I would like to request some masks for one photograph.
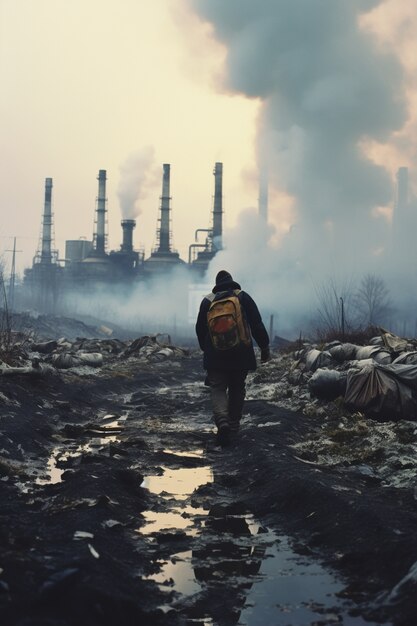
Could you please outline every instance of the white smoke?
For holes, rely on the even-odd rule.
[[[366,136],[379,141],[385,140],[404,123],[402,69],[395,57],[377,50],[372,38],[360,29],[358,22],[362,12],[378,4],[378,0],[263,0],[257,4],[251,0],[192,0],[191,4],[203,19],[212,23],[216,37],[227,46],[227,87],[233,91],[261,99],[263,103],[258,135],[259,163],[269,162],[270,183],[296,198],[298,249],[310,267],[311,263],[306,254],[316,261],[337,243],[338,254],[346,261],[352,257],[352,243],[363,259],[378,240],[378,225],[372,215],[372,208],[386,205],[392,200],[392,184],[386,171],[367,160],[361,152],[360,143]]]
[[[122,216],[123,219],[135,219],[140,213],[140,201],[144,199],[150,190],[154,188],[157,178],[157,174],[154,162],[155,157],[153,147],[148,146],[130,154],[125,161],[120,167],[120,178],[117,190]]]
[[[257,224],[256,216],[242,216],[234,232],[225,235],[226,250],[217,255],[210,268],[210,277],[219,269],[231,270],[246,285],[252,285],[252,291],[266,312],[279,311],[285,327],[296,329],[301,312],[306,316],[313,306],[314,286],[327,276],[358,279],[366,272],[384,273],[392,280],[389,223],[375,208],[392,206],[394,194],[393,183],[387,170],[366,158],[362,147],[368,142],[387,143],[406,122],[404,71],[397,57],[376,44],[375,39],[359,25],[362,15],[381,4],[380,0],[289,0],[189,0],[190,5],[201,19],[212,24],[214,36],[227,48],[224,89],[260,99],[262,103],[257,136],[258,165],[260,172],[267,166],[272,194],[282,192],[293,198],[294,224],[277,249],[270,248],[271,233],[263,232],[264,226]],[[279,206],[273,207],[279,221]]]

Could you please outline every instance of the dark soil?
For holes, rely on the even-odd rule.
[[[1,379],[0,538],[0,613],[2,625],[74,625],[203,624],[202,617],[210,615],[215,623],[236,624],[249,587],[237,582],[236,571],[222,567],[223,585],[210,584],[210,559],[212,552],[209,533],[245,533],[242,515],[251,513],[260,523],[260,534],[268,529],[290,536],[297,553],[316,558],[338,572],[344,580],[343,598],[349,603],[349,613],[398,626],[414,626],[417,622],[417,581],[412,576],[399,585],[417,561],[417,503],[411,490],[383,488],[377,479],[363,476],[354,466],[327,469],[299,458],[290,445],[305,439],[309,432],[320,427],[320,418],[286,411],[263,401],[247,401],[245,408],[247,415],[236,443],[224,450],[216,446],[200,357],[194,356],[178,361],[110,368],[97,375],[82,377],[69,374],[41,379]],[[195,489],[186,502],[208,511],[197,535],[174,529],[144,533],[146,511],[162,512],[173,503],[142,486],[144,477],[161,475],[164,468],[176,469],[211,466],[215,481]],[[195,578],[206,583],[195,597],[180,596],[169,582],[159,586],[151,577],[174,555],[192,550]],[[47,482],[46,467],[53,450],[59,448],[57,468],[63,470],[61,482]],[[115,432],[116,441],[103,432],[103,418],[107,413],[119,417],[127,414],[127,418]],[[258,562],[246,558],[245,579],[258,574],[262,550]],[[86,445],[99,436],[102,445]],[[197,449],[203,450],[201,458],[192,453]],[[77,539],[77,532],[90,533]],[[201,380],[201,387],[191,385]]]

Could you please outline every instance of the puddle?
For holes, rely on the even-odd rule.
[[[208,511],[202,508],[194,508],[190,506],[179,509],[173,509],[169,512],[159,513],[152,511],[148,511],[143,514],[147,524],[138,531],[144,535],[167,530],[184,530],[188,536],[196,536],[200,530],[195,524],[197,516],[205,516]]]
[[[240,538],[235,532],[232,541],[230,533],[220,534],[216,537],[211,534],[206,542],[192,550],[175,554],[168,561],[158,560],[160,571],[148,577],[160,585],[161,590],[174,591],[179,595],[171,606],[181,607],[181,599],[187,598],[186,603],[191,609],[192,619],[186,623],[211,624],[233,623],[242,626],[264,626],[270,624],[277,626],[303,626],[341,624],[345,626],[376,626],[378,625],[348,614],[353,605],[338,598],[337,594],[343,590],[342,582],[316,562],[300,556],[293,551],[287,537],[277,537],[272,533],[256,534],[261,527],[249,516],[227,516],[244,522],[251,521],[251,537]],[[189,602],[194,595],[196,600],[194,606]]]
[[[67,445],[65,448],[59,447],[55,447],[52,451],[51,455],[48,460],[45,475],[47,477],[37,477],[35,481],[37,485],[56,484],[62,481],[62,475],[66,470],[66,468],[58,468],[57,463],[65,462],[70,458],[75,458],[85,453],[92,452],[94,448],[94,446],[91,442],[87,444],[78,446],[74,449],[69,449]],[[107,437],[105,441],[109,441]]]
[[[64,463],[70,458],[75,458],[82,455],[102,450],[111,443],[115,443],[121,440],[117,437],[124,428],[124,422],[128,419],[129,413],[119,416],[115,414],[106,414],[100,417],[100,424],[94,425],[88,431],[96,436],[91,437],[87,444],[76,445],[56,446],[52,451],[46,466],[46,470],[41,477],[37,477],[35,481],[37,485],[50,485],[62,482],[62,476],[66,469],[57,467],[57,463]]]
[[[213,471],[208,465],[203,467],[178,469],[162,468],[165,472],[160,476],[151,475],[145,478],[141,486],[155,494],[160,495],[166,500],[173,498],[175,503],[168,512],[147,511],[142,513],[147,523],[137,531],[143,534],[150,534],[154,532],[169,530],[184,530],[188,536],[196,536],[200,531],[202,517],[206,516],[207,510],[180,503],[186,500],[199,486],[213,482]],[[173,452],[166,449],[165,452]],[[200,451],[193,451],[197,454]]]
[[[161,570],[156,574],[146,577],[163,586],[168,587],[167,591],[170,591],[173,586],[180,595],[189,596],[199,592],[201,588],[194,576],[192,567],[190,566],[192,555],[192,551],[187,551],[172,555],[171,559],[168,561],[159,560],[155,562],[161,566]]]
[[[165,493],[174,497],[178,500],[186,500],[196,489],[202,485],[213,482],[213,473],[211,467],[207,466],[201,466],[203,467],[191,468],[172,469],[163,467],[164,474],[160,476],[149,476],[144,479],[142,486],[155,494],[161,494]]]
[[[318,563],[294,552],[287,537],[279,536],[267,530],[250,514],[227,514],[228,508],[217,505],[210,511],[201,508],[195,509],[184,502],[196,488],[213,480],[211,467],[204,466],[199,468],[173,470],[165,467],[163,476],[148,476],[141,485],[168,501],[171,497],[175,503],[170,511],[162,513],[149,511],[144,514],[146,524],[137,531],[146,534],[169,530],[182,530],[193,539],[193,550],[176,553],[168,560],[154,561],[160,571],[147,577],[157,583],[162,591],[176,592],[176,599],[161,608],[183,607],[184,599],[190,613],[189,624],[210,625],[232,623],[242,626],[264,626],[269,623],[278,626],[302,626],[340,624],[347,626],[377,626],[360,618],[349,615],[349,611],[354,605],[337,597],[345,586],[333,573],[326,570]]]
[[[279,542],[267,548],[259,570],[261,581],[254,584],[248,594],[238,622],[241,626],[262,626],[266,624],[308,626],[312,624],[342,624],[346,626],[377,626],[359,617],[349,616],[348,611],[353,606],[343,602],[335,595],[343,590],[343,583],[317,563],[293,552],[287,537],[277,537]]]
[[[52,484],[56,484],[62,481],[62,475],[66,469],[61,469],[56,466],[57,458],[54,454],[49,458],[47,463],[46,474],[47,478],[38,477],[35,482],[39,485]]]

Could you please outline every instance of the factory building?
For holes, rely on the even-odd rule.
[[[171,164],[162,164],[162,189],[158,213],[157,244],[148,258],[134,247],[134,233],[137,222],[133,219],[125,219],[121,221],[121,244],[119,250],[107,251],[107,198],[106,191],[107,175],[106,170],[99,170],[93,236],[91,240],[82,239],[65,241],[65,259],[58,259],[58,253],[53,248],[52,178],[47,178],[45,184],[45,200],[40,244],[31,268],[25,271],[25,285],[30,288],[32,304],[43,311],[54,311],[58,295],[77,292],[88,293],[92,288],[115,284],[128,287],[135,283],[169,275],[174,269],[181,268],[189,272],[189,281],[194,282],[200,280],[214,256],[222,247],[223,189],[223,163],[216,163],[214,170],[214,199],[212,213],[212,223],[209,228],[198,229],[195,234],[195,242],[190,245],[188,263],[180,258],[179,253],[173,248],[171,225],[172,214],[171,199]],[[204,243],[197,241],[202,232],[205,237]]]

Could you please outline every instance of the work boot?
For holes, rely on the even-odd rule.
[[[225,424],[218,428],[217,437],[217,441],[221,447],[225,447],[230,445],[230,427],[226,424]]]
[[[217,433],[217,441],[222,447],[226,446],[230,444],[230,429],[229,422],[227,417],[221,417],[217,418],[216,422],[218,430]]]
[[[229,421],[230,427],[230,431],[232,435],[236,435],[238,433],[240,426],[240,421],[241,420],[237,419],[230,418]]]

